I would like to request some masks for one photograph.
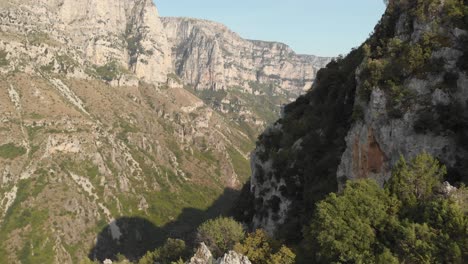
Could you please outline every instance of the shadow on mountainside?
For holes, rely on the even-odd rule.
[[[228,214],[230,209],[240,192],[232,189],[226,188],[221,196],[206,210],[202,210],[194,208],[185,208],[177,219],[163,226],[159,227],[147,219],[139,217],[122,217],[109,224],[101,230],[97,237],[95,246],[90,251],[88,257],[92,260],[104,261],[106,259],[117,260],[118,255],[122,255],[131,261],[137,261],[149,251],[152,251],[163,244],[167,238],[177,238],[186,240],[189,243],[194,240],[194,232],[200,224],[209,219]],[[113,239],[111,231],[117,226],[121,234],[119,239]],[[194,246],[189,244],[188,246]]]

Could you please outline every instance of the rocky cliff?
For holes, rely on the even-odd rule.
[[[408,158],[425,151],[440,159],[449,169],[448,180],[454,184],[468,182],[466,171],[468,127],[467,37],[468,21],[467,1],[390,1],[387,10],[372,36],[360,47],[354,50],[347,56],[334,61],[318,73],[317,80],[311,91],[285,107],[283,117],[264,132],[260,138],[251,160],[253,173],[250,184],[251,204],[252,211],[246,210],[244,216],[253,218],[254,227],[263,227],[272,233],[281,230],[278,234],[291,240],[300,240],[300,227],[309,220],[315,202],[331,191],[337,191],[348,179],[373,178],[383,185],[390,176],[390,170],[401,155]]]
[[[209,21],[189,18],[161,18],[172,50],[173,66],[177,75],[188,85],[193,88],[195,93],[220,112],[239,123],[245,123],[257,131],[264,129],[265,125],[272,122],[278,118],[281,105],[289,102],[310,88],[316,76],[317,71],[329,62],[330,58],[319,57],[310,55],[298,55],[289,47],[283,43],[248,40],[244,39],[221,24]]]
[[[171,54],[165,33],[159,18],[157,9],[151,0],[87,1],[57,0],[24,1],[8,0],[2,0],[1,4],[2,10],[1,23],[2,31],[7,32],[15,31],[22,34],[25,38],[25,45],[38,44],[49,39],[65,45],[69,48],[82,54],[91,64],[101,66],[113,61],[135,74],[139,78],[151,82],[166,82],[167,74],[171,72]]]
[[[174,18],[166,17],[161,19],[165,28],[174,58],[174,65],[176,72],[183,80],[192,85],[197,89],[227,90],[237,86],[247,92],[253,93],[253,87],[249,87],[249,82],[272,83],[278,85],[279,89],[294,95],[299,95],[310,88],[317,71],[328,63],[331,59],[309,55],[298,55],[289,47],[283,43],[248,40],[244,39],[221,24],[209,21],[189,18]]]
[[[253,143],[242,129],[233,125],[201,100],[174,81],[167,81],[171,67],[171,53],[154,4],[150,0],[86,1],[12,1],[1,0],[0,5],[0,235],[0,263],[77,263],[86,256],[100,260],[115,259],[119,251],[131,260],[136,260],[148,251],[153,249],[168,236],[182,237],[206,218],[224,212],[237,194],[235,190],[248,176],[248,154]],[[100,232],[112,242],[100,247],[94,247]]]

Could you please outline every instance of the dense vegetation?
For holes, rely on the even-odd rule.
[[[371,37],[361,46],[345,57],[339,57],[318,73],[316,83],[310,92],[285,108],[284,117],[277,122],[278,129],[269,130],[259,138],[257,154],[263,162],[269,160],[274,163],[270,172],[257,168],[259,184],[275,179],[286,181],[286,186],[281,188],[281,194],[292,203],[286,225],[279,228],[279,236],[293,243],[299,242],[302,238],[299,229],[310,220],[316,202],[324,198],[328,193],[336,191],[337,186],[336,173],[345,145],[345,138],[352,123],[362,120],[373,89],[381,89],[386,94],[388,119],[400,119],[413,105],[419,105],[414,126],[415,133],[429,133],[439,135],[453,135],[461,148],[468,148],[468,120],[466,102],[460,102],[457,97],[457,83],[460,77],[460,70],[466,70],[466,37],[453,35],[453,28],[468,29],[468,9],[466,0],[418,0],[414,1],[396,0],[389,1],[387,10]],[[407,88],[410,79],[433,80],[441,80],[428,83],[432,92],[438,88],[450,98],[448,105],[433,105],[430,97],[426,98],[417,97],[414,91]],[[272,197],[270,201],[243,199],[243,205],[238,208],[239,219],[244,220],[252,215],[252,208],[259,215],[268,215],[271,208],[275,213],[275,200],[279,197]],[[454,183],[468,182],[467,161],[457,157],[456,164],[449,169],[448,179]],[[453,67],[442,57],[437,55],[449,48],[465,52]]]
[[[265,151],[256,153],[262,161],[272,159],[276,179],[285,179],[287,187],[281,190],[282,195],[293,201],[294,208],[290,208],[290,218],[286,221],[287,225],[280,228],[283,233],[279,235],[290,241],[299,242],[302,233],[298,232],[311,216],[315,202],[321,199],[327,194],[337,190],[336,172],[345,144],[344,138],[350,126],[356,86],[355,70],[363,59],[363,52],[360,48],[352,51],[346,58],[340,57],[330,63],[326,68],[319,71],[315,87],[307,94],[298,98],[295,102],[286,106],[284,110],[284,117],[277,122],[284,129],[280,130],[273,130],[260,136],[258,145],[265,146]],[[236,214],[240,220],[250,217],[249,208],[255,208],[258,214],[265,213],[269,208],[258,206],[262,201],[248,198],[249,188],[245,187],[241,202],[236,209]],[[266,175],[257,175],[261,183],[272,179],[272,174]],[[301,149],[294,148],[294,143],[301,139]],[[274,205],[276,197],[272,197],[272,200],[266,202]]]
[[[423,153],[408,163],[403,159],[394,167],[392,177],[383,190],[372,180],[364,180],[348,183],[343,193],[338,194],[332,193],[317,205],[316,215],[305,232],[306,246],[314,256],[308,256],[317,263],[463,263],[468,257],[468,217],[460,197],[466,196],[466,188],[450,191],[443,187],[441,180],[446,172],[445,167],[428,154]]]
[[[8,143],[0,146],[0,158],[9,159],[13,159],[23,155],[27,152],[25,148],[20,146],[16,146],[16,145],[12,143]]]
[[[219,257],[229,250],[232,249],[235,244],[239,242],[243,239],[245,235],[243,226],[231,218],[216,218],[218,219],[209,220],[200,226],[197,231],[197,240],[200,242],[205,242],[210,249],[212,253],[215,257]]]

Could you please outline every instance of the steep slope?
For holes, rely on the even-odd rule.
[[[115,258],[117,253],[110,243],[100,252],[91,252],[99,232],[108,233],[118,246],[137,231],[120,219],[140,219],[157,227],[157,233],[142,228],[141,233],[147,232],[153,236],[147,241],[138,236],[127,258],[134,260],[144,254],[141,250],[154,248],[168,236],[181,237],[211,214],[218,214],[226,210],[226,202],[237,194],[234,190],[249,176],[247,156],[253,142],[238,127],[234,127],[197,97],[173,82],[165,82],[171,69],[170,52],[166,52],[165,36],[160,25],[155,7],[151,1],[54,1],[0,1],[0,238],[0,263],[76,263],[86,256]],[[216,199],[221,195],[227,196],[224,202]]]
[[[453,184],[468,181],[466,173],[468,128],[467,91],[468,86],[466,69],[468,16],[467,1],[454,0],[446,1],[391,1],[386,12],[371,38],[362,46],[343,58],[339,58],[318,73],[317,80],[312,90],[285,108],[283,117],[263,133],[252,156],[252,176],[249,191],[251,198],[242,200],[246,203],[242,211],[244,219],[253,219],[254,227],[262,227],[273,233],[281,229],[279,235],[295,241],[299,240],[301,227],[310,220],[314,203],[332,191],[337,191],[347,179],[372,178],[382,184],[390,177],[390,170],[400,155],[408,158],[425,151],[440,159],[450,170],[448,178]]]
[[[28,0],[1,0],[2,11],[1,22],[2,30],[7,32],[11,31],[18,32],[25,36],[26,46],[52,38],[83,54],[90,63],[98,65],[104,65],[110,61],[114,61],[136,74],[136,76],[150,82],[165,82],[167,74],[171,72],[171,55],[169,46],[155,6],[151,0],[123,0],[115,1],[107,0],[103,1],[43,0],[38,1]]]
[[[177,74],[185,83],[194,89],[197,94],[219,111],[237,121],[244,122],[256,129],[261,128],[278,118],[280,106],[285,103],[289,102],[310,88],[318,70],[326,65],[331,59],[309,55],[298,55],[289,47],[282,43],[246,40],[219,23],[203,20],[187,18],[172,18],[162,18],[174,59],[174,67]]]

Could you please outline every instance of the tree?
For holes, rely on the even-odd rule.
[[[373,180],[364,180],[348,182],[343,192],[338,194],[333,193],[317,204],[316,212],[309,227],[304,232],[306,250],[314,252],[315,261],[322,263],[461,263],[468,258],[468,219],[464,205],[468,198],[467,192],[463,186],[447,195],[436,192],[447,169],[428,153],[422,153],[408,163],[402,158],[393,169],[392,176],[385,189],[381,189]]]
[[[235,251],[248,257],[250,261],[254,264],[291,264],[295,263],[295,254],[287,247],[283,245],[278,241],[268,236],[268,235],[265,231],[261,229],[257,229],[255,232],[248,234],[244,241],[235,245],[234,250]]]
[[[408,164],[402,156],[399,162],[394,166],[391,178],[387,184],[387,189],[393,194],[409,209],[414,208],[421,201],[426,201],[433,196],[435,189],[440,186],[441,181],[446,174],[446,168],[430,155],[426,153],[422,153],[411,160],[412,161]]]
[[[151,252],[147,252],[147,254],[140,259],[138,263],[141,264],[152,264],[157,262],[164,264],[169,264],[177,261],[188,256],[188,251],[185,242],[182,240],[169,238],[162,247],[160,247],[155,250]]]
[[[238,242],[242,240],[245,236],[244,230],[242,225],[231,218],[220,217],[212,220],[209,220],[201,225],[197,230],[197,238],[198,242],[204,242],[212,252],[215,257],[218,257],[230,250]]]
[[[321,263],[372,263],[376,262],[375,255],[381,251],[382,246],[379,242],[377,235],[384,230],[387,223],[395,219],[399,208],[399,202],[394,198],[389,196],[387,192],[379,187],[375,181],[371,180],[359,180],[361,181],[348,182],[342,194],[338,195],[334,193],[330,194],[327,198],[317,204],[316,214],[309,229],[305,232],[305,237],[310,250],[316,251],[317,260]]]

